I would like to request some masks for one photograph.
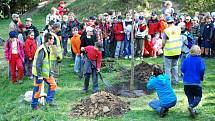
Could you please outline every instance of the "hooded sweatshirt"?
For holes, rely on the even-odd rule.
[[[176,96],[171,86],[170,80],[168,76],[165,74],[161,74],[156,77],[154,75],[149,78],[149,83],[148,81],[147,88],[150,89],[155,89],[156,92],[159,98],[161,105],[169,104],[177,100]]]

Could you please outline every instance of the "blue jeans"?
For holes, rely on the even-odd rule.
[[[67,53],[68,52],[67,49],[68,37],[62,37],[62,45],[64,50],[63,55],[65,56]]]
[[[184,91],[188,99],[189,106],[193,108],[197,106],[201,100],[202,96],[202,88],[200,86],[196,85],[184,85]]]
[[[80,63],[81,59],[80,61],[81,57],[80,55],[76,55],[75,60],[74,68],[74,72],[77,72],[78,74],[80,67]]]
[[[39,46],[43,43],[42,40],[42,35],[39,35],[36,39],[37,47],[41,47]]]
[[[131,38],[128,38],[126,34],[125,37],[125,56],[130,56],[131,54]]]
[[[153,99],[150,103],[149,101],[149,106],[157,112],[160,113],[160,111],[162,107],[168,109],[175,106],[176,105],[176,101],[173,102],[168,104],[161,104],[159,100],[157,99]]]
[[[79,78],[82,78],[84,74],[83,73],[84,68],[85,58],[84,56],[80,56],[80,71]]]
[[[178,59],[170,59],[164,56],[164,68],[165,74],[167,74],[171,80],[171,81],[173,84],[177,84],[178,82]]]
[[[124,42],[124,41],[117,41],[117,43],[115,51],[115,57],[119,58],[117,57],[121,56],[121,58],[123,54]]]

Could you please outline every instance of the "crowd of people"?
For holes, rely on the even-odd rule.
[[[200,102],[202,94],[201,89],[201,82],[204,78],[204,73],[205,67],[204,63],[200,57],[210,58],[215,48],[215,12],[197,13],[192,17],[188,14],[176,13],[170,1],[166,1],[160,15],[153,11],[149,17],[142,11],[138,12],[130,10],[123,15],[119,12],[117,13],[113,11],[82,19],[81,21],[76,18],[75,14],[64,8],[66,3],[63,1],[59,1],[58,9],[54,7],[51,8],[51,13],[46,16],[46,24],[43,31],[39,32],[35,24],[31,18],[26,18],[26,24],[22,23],[18,14],[13,14],[11,22],[9,26],[9,38],[5,45],[5,55],[6,59],[9,64],[9,75],[13,83],[22,83],[24,74],[28,76],[30,79],[34,79],[34,84],[32,102],[32,109],[38,109],[38,100],[40,92],[40,87],[43,80],[48,83],[49,87],[47,102],[52,106],[55,92],[57,86],[56,81],[59,73],[57,68],[64,57],[68,56],[68,52],[71,51],[74,62],[74,74],[78,75],[80,79],[85,77],[84,88],[84,92],[88,92],[88,88],[90,77],[92,74],[93,89],[93,93],[99,92],[97,72],[100,71],[102,59],[108,57],[117,59],[120,58],[128,59],[133,58],[139,60],[145,57],[151,57],[164,56],[164,72],[158,67],[154,68],[153,76],[149,80],[148,88],[157,90],[160,100],[153,100],[149,105],[154,109],[159,112],[162,118],[168,111],[168,109],[176,104],[177,100],[171,85],[178,85],[178,60],[181,59],[181,72],[180,76],[183,77],[185,93],[188,99],[190,112],[194,117],[195,113],[194,107]],[[71,48],[67,48],[67,43],[71,43]],[[16,72],[18,69],[18,81],[16,78]],[[161,87],[158,85],[166,85]],[[131,17],[134,13],[134,18]]]

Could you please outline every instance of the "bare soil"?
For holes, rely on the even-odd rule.
[[[110,93],[108,93],[103,91],[101,92],[100,92],[93,94],[89,97],[83,100],[78,104],[74,107],[72,109],[70,114],[71,116],[75,116],[79,117],[80,116],[93,118],[100,117],[109,117],[118,116],[123,114],[130,110],[129,105],[129,104],[123,101],[118,97]]]

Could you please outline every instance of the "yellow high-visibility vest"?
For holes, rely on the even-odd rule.
[[[45,58],[43,59],[42,70],[42,77],[45,78],[49,78],[50,64],[50,62],[48,52],[44,44],[42,44],[36,51],[33,62],[32,71],[32,73],[34,76],[38,76],[36,68],[36,63],[38,55],[40,50],[44,49],[45,53]]]
[[[165,44],[164,49],[164,56],[172,56],[179,55],[181,54],[181,50],[182,42],[180,37],[181,33],[181,28],[177,26],[171,26],[173,27],[166,28],[164,31],[164,32],[167,36],[168,37]]]
[[[51,31],[52,37],[53,35],[56,40],[57,45],[56,43],[56,45],[52,45],[50,48],[50,60],[53,60],[51,61],[56,60],[57,60],[57,56],[59,56],[61,60],[63,58],[63,54],[62,47],[60,41],[60,40],[56,34],[52,32]],[[54,50],[55,49],[57,50]]]

